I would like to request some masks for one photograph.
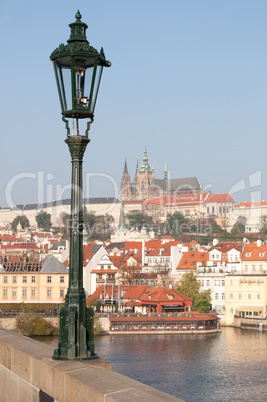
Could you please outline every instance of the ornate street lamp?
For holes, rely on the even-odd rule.
[[[53,62],[62,113],[62,118],[66,125],[67,137],[65,141],[68,145],[72,160],[71,212],[69,224],[70,230],[69,279],[69,285],[65,299],[65,306],[60,313],[60,334],[58,348],[54,352],[53,359],[64,360],[79,360],[96,358],[94,351],[93,318],[94,310],[86,307],[86,299],[83,284],[83,201],[82,178],[82,167],[83,157],[86,147],[89,142],[88,133],[94,118],[94,113],[103,67],[108,67],[112,64],[106,60],[103,49],[99,52],[90,45],[86,38],[87,25],[81,21],[81,15],[78,9],[75,22],[70,24],[71,32],[67,45],[62,44],[52,52],[50,58]],[[81,136],[79,122],[82,118],[86,123],[85,132]],[[75,134],[70,134],[69,119],[73,119],[73,129],[77,128]]]

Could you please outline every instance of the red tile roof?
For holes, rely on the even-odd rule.
[[[215,249],[220,251],[224,253],[228,252],[233,249],[237,250],[237,251],[241,252],[243,247],[243,243],[239,242],[221,242],[216,245],[212,246],[209,251],[210,252],[214,250]]]
[[[123,299],[132,299],[139,300],[141,296],[145,293],[150,291],[152,289],[145,285],[135,285],[137,286],[131,285],[133,286],[129,286],[129,288],[125,294],[123,295]]]
[[[140,242],[132,241],[127,241],[125,245],[125,251],[138,249],[139,250],[141,251],[142,249],[142,242],[138,241]]]
[[[158,287],[155,289],[153,289],[149,292],[147,292],[140,297],[140,301],[169,302],[171,301],[174,302],[192,301],[194,300],[184,295],[180,292],[174,289],[169,289],[165,287],[161,286],[163,287]]]
[[[149,198],[145,200],[144,203],[145,204],[162,204],[163,206],[163,198]]]
[[[256,243],[250,243],[245,246],[242,256],[242,261],[266,261],[267,259],[267,246],[266,244],[262,244],[259,246],[258,247]]]
[[[121,261],[123,256],[110,256],[109,254],[109,257],[111,261],[116,268],[119,268]]]
[[[180,270],[189,269],[197,269],[197,264],[200,263],[205,266],[209,258],[209,254],[207,252],[199,251],[188,251],[183,254],[181,259],[176,269],[182,269]]]
[[[30,250],[34,249],[39,250],[39,247],[35,244],[22,243],[18,243],[18,244],[7,245],[3,245],[2,248],[3,249],[14,249],[18,250],[25,249],[30,249]]]
[[[231,194],[225,193],[223,194],[210,194],[206,200],[205,199],[205,203],[217,203],[226,202],[230,202],[234,203],[234,201],[230,195]]]
[[[256,207],[267,206],[267,201],[262,201],[260,202],[244,202],[237,205],[237,208],[241,208],[243,207],[250,208],[254,206]]]

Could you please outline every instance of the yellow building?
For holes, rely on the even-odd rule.
[[[225,276],[225,321],[226,325],[231,325],[234,321],[235,316],[245,318],[265,318],[267,310],[267,273],[251,274],[241,273],[243,274],[231,275]]]
[[[0,303],[7,303],[18,302],[33,303],[37,302],[42,303],[61,303],[64,299],[67,290],[69,273],[67,268],[53,256],[49,255],[45,260],[40,271],[7,271],[2,267],[0,267]]]

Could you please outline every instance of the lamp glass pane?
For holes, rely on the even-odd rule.
[[[102,65],[97,65],[97,67],[95,79],[93,93],[91,105],[91,112],[94,113],[94,111],[96,103],[98,92],[100,84],[103,67]]]
[[[65,67],[58,64],[57,65],[57,71],[59,83],[60,90],[60,94],[62,101],[63,109],[64,111],[72,109],[71,83],[71,71],[70,67]]]

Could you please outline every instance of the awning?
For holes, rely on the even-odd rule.
[[[236,310],[241,311],[262,311],[264,310],[264,306],[241,306],[236,308],[238,309]]]

